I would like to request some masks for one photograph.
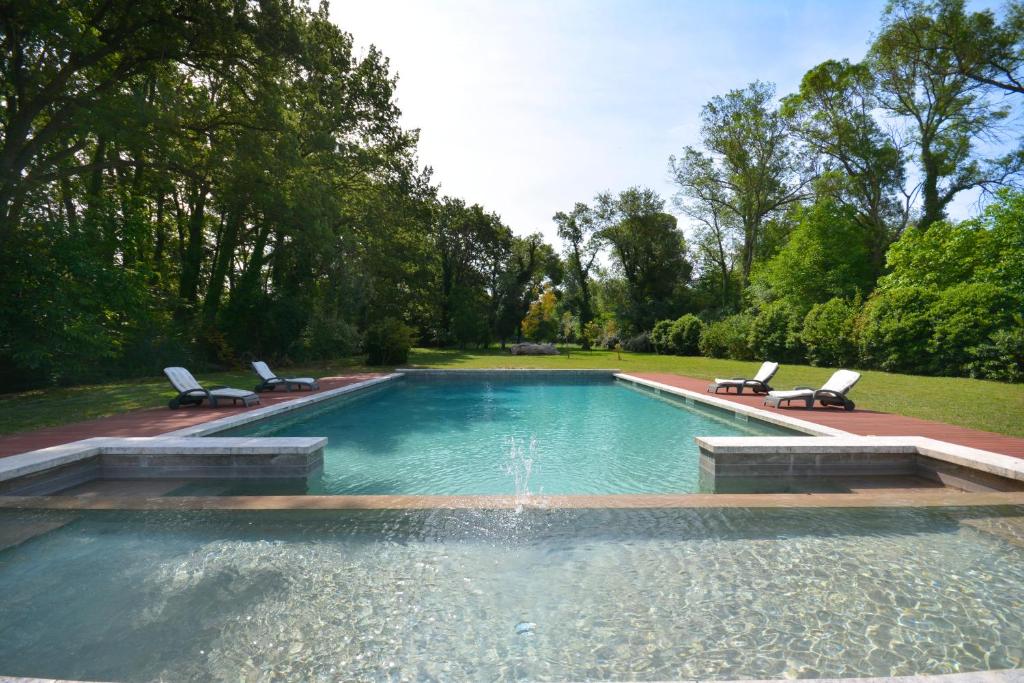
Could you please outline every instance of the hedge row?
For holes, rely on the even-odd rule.
[[[675,321],[660,321],[650,335],[658,352],[690,355],[697,351],[706,356],[747,360],[773,360],[781,362],[807,362],[817,366],[875,368],[892,372],[979,377],[1011,382],[1024,382],[1024,303],[1009,290],[991,283],[958,284],[943,290],[923,287],[901,287],[878,291],[865,303],[837,298],[813,306],[805,313],[781,301],[764,305],[757,311],[737,314],[706,325],[690,315]],[[698,330],[696,348],[692,344],[694,328]]]

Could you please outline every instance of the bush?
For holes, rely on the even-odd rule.
[[[803,318],[793,307],[782,301],[778,301],[764,305],[750,326],[748,344],[755,358],[759,359],[779,361],[799,361],[803,359],[804,351],[800,336]]]
[[[676,355],[697,355],[699,351],[699,342],[704,326],[703,322],[694,315],[688,314],[681,317],[672,324],[669,333],[669,344]]]
[[[753,320],[749,314],[737,314],[705,326],[699,342],[700,352],[706,356],[744,360],[753,360],[753,353],[749,347],[748,338],[751,325]]]
[[[966,365],[973,359],[969,348],[982,346],[996,331],[1009,328],[1012,323],[1011,312],[1020,310],[1022,302],[1014,300],[1008,291],[993,284],[981,282],[954,286],[942,291],[930,310],[934,328],[929,345],[936,371],[945,374],[961,374],[966,372]]]
[[[675,322],[671,320],[661,320],[655,324],[650,335],[652,343],[659,354],[670,354],[675,352],[671,342],[670,335]]]
[[[358,346],[358,333],[355,326],[336,315],[324,315],[318,311],[313,316],[301,336],[298,355],[302,359],[329,359],[352,355]]]
[[[920,287],[901,287],[877,292],[869,300],[866,305],[859,334],[860,359],[870,366],[893,372],[906,372],[920,374],[934,373],[935,368],[929,350],[934,327],[931,316],[931,308],[938,298],[936,291]]]
[[[857,365],[857,353],[856,322],[860,306],[857,300],[852,302],[836,297],[824,303],[813,306],[805,318],[800,336],[805,347],[807,358],[811,365],[836,367]]]
[[[654,346],[651,339],[651,334],[647,332],[643,332],[627,340],[623,344],[623,350],[636,353],[650,353],[654,351]]]
[[[367,329],[365,339],[365,349],[368,355],[367,361],[369,365],[397,365],[407,362],[409,351],[412,345],[414,331],[403,323],[393,318],[385,318]]]
[[[1009,382],[1024,382],[1024,319],[1018,319],[1016,324],[1012,329],[998,331],[992,334],[989,340],[968,350],[972,360],[966,364],[966,370],[971,377],[990,379]]]

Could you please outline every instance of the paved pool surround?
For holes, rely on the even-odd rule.
[[[616,379],[644,387],[658,395],[672,396],[688,405],[705,404],[731,411],[739,419],[759,419],[803,432],[811,437],[696,437],[700,452],[701,491],[726,492],[774,490],[780,482],[814,478],[917,476],[965,491],[1024,491],[1024,459],[917,436],[859,436],[774,411],[765,410],[618,372]]]
[[[316,474],[322,468],[325,437],[209,437],[205,436],[258,420],[286,413],[399,378],[399,374],[392,374],[309,395],[152,437],[97,437],[28,452],[0,459],[0,496],[42,496],[97,479],[305,479]]]
[[[1014,492],[1024,490],[1024,463],[1022,459],[921,437],[873,437],[859,436],[776,411],[769,411],[612,370],[444,369],[402,369],[393,373],[151,437],[87,439],[0,459],[0,496],[43,496],[96,479],[223,479],[240,478],[303,479],[315,475],[322,466],[325,439],[309,437],[219,437],[219,433],[406,377],[415,380],[545,378],[586,383],[614,378],[668,400],[725,412],[740,420],[758,420],[807,434],[801,437],[698,437],[702,492],[778,491],[778,482],[802,479],[910,475],[924,477],[961,490],[973,492]],[[638,506],[647,506],[651,503],[636,497]],[[571,495],[548,500],[556,504]]]

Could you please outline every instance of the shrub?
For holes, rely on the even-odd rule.
[[[557,299],[554,290],[547,286],[537,299],[530,304],[527,314],[521,322],[521,328],[524,336],[531,341],[540,342],[548,342],[557,339],[560,327],[560,321],[556,314]],[[486,323],[486,315],[482,319]]]
[[[811,365],[836,367],[857,365],[856,319],[860,306],[857,300],[852,302],[836,297],[824,303],[813,306],[805,318],[800,336],[805,347],[807,358]]]
[[[405,363],[412,344],[414,331],[403,323],[393,318],[385,318],[367,329],[365,339],[365,349],[368,355],[367,363],[371,365],[395,365]]]
[[[650,353],[654,351],[654,346],[651,340],[651,334],[647,332],[643,332],[627,340],[623,344],[623,349],[630,352],[639,353]]]
[[[670,354],[675,352],[671,344],[670,333],[675,323],[671,320],[661,320],[655,324],[650,335],[652,343],[659,354]]]
[[[750,360],[754,358],[748,342],[749,331],[753,320],[749,314],[737,314],[710,324],[705,327],[699,341],[699,348],[702,354],[706,356],[744,360]]]
[[[583,325],[581,345],[585,350],[595,346],[599,346],[602,335],[602,329],[601,325],[598,321],[592,320]]]
[[[675,354],[680,355],[695,355],[699,353],[699,342],[704,326],[703,322],[694,315],[688,314],[681,317],[671,325],[669,335],[669,343]]]
[[[301,337],[298,356],[303,359],[323,359],[336,358],[353,354],[358,346],[358,335],[356,327],[337,315],[322,315],[318,310],[312,317]]]
[[[972,359],[966,365],[966,370],[971,377],[982,378],[1011,382],[1024,382],[1024,319],[1019,319],[1013,328],[994,332],[988,341],[968,350]]]
[[[971,359],[970,348],[984,344],[994,333],[1011,325],[1013,311],[1019,310],[1023,302],[1017,301],[1004,289],[993,284],[982,282],[958,285],[941,291],[930,312],[934,327],[929,346],[934,362],[936,371],[946,374],[960,374],[966,372],[966,365]]]
[[[772,303],[764,305],[750,326],[748,344],[755,358],[759,359],[781,361],[800,361],[803,356],[803,348],[800,338],[800,329],[802,325],[802,316],[790,305],[780,300]]]
[[[935,291],[920,287],[901,287],[877,292],[867,301],[859,334],[860,358],[868,365],[892,372],[905,372],[923,374],[934,372],[935,366],[930,357],[929,348],[934,328],[931,316],[931,307],[939,297]]]

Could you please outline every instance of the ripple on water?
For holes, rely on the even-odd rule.
[[[16,674],[102,679],[232,680],[431,679],[488,680],[629,679],[880,676],[1024,667],[1024,549],[971,523],[981,514],[952,511],[838,511],[660,510],[523,512],[518,533],[510,515],[477,511],[258,516],[246,515],[86,515],[76,523],[0,555],[1,624],[0,670]],[[994,510],[985,513],[1003,525],[1021,522],[1021,517]]]

